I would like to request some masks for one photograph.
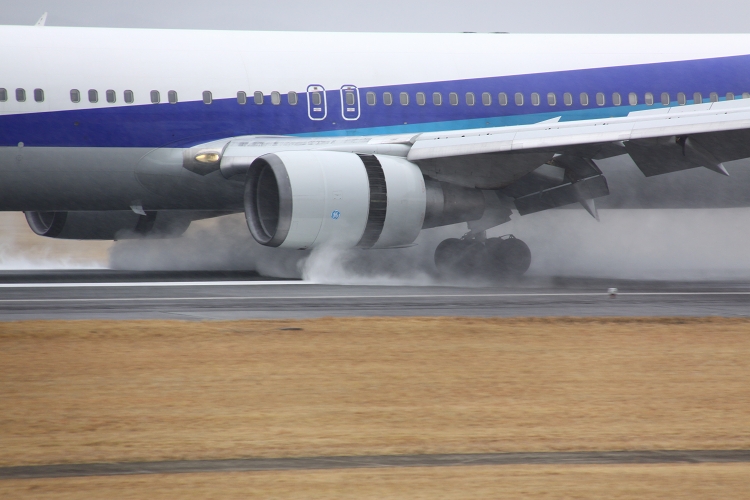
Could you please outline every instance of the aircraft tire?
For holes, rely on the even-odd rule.
[[[434,259],[436,267],[441,274],[463,276],[471,276],[481,268],[485,258],[484,246],[482,242],[452,238],[443,241],[438,246],[435,251]]]
[[[485,244],[486,258],[489,269],[486,270],[493,275],[499,277],[520,277],[527,271],[531,263],[531,253],[529,247],[521,240],[510,235],[506,237],[488,239]]]

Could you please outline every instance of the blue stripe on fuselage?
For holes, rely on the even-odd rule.
[[[20,142],[32,147],[138,147],[187,146],[238,135],[363,135],[446,130],[526,124],[560,116],[563,121],[621,116],[647,105],[612,107],[612,92],[619,92],[625,104],[629,92],[637,93],[640,104],[646,92],[652,92],[658,104],[661,92],[668,92],[673,102],[678,92],[684,92],[690,101],[694,92],[701,92],[706,99],[710,92],[739,94],[750,91],[750,55],[719,58],[463,80],[361,88],[361,117],[355,121],[342,120],[339,89],[327,90],[328,111],[326,120],[315,121],[308,119],[306,95],[301,93],[298,105],[272,105],[267,95],[263,105],[252,104],[239,105],[235,99],[219,99],[208,105],[195,101],[172,104],[130,105],[107,105],[94,109],[32,113],[0,116],[0,146],[14,146]],[[376,92],[378,104],[373,107],[364,103],[367,91]],[[415,92],[425,92],[428,104],[419,107],[415,102]],[[391,92],[395,103],[389,107],[382,104],[382,92]],[[459,106],[448,105],[449,92],[456,92],[461,100]],[[498,92],[506,92],[510,102],[506,107],[497,103]],[[440,92],[443,97],[443,106],[432,105],[432,92]],[[600,107],[595,104],[596,92],[605,93],[607,105]],[[467,91],[476,94],[476,104],[470,107],[464,103]],[[482,92],[492,93],[492,106],[481,105]],[[408,92],[410,102],[408,106],[399,105],[399,92]],[[581,92],[589,93],[590,106],[581,106],[578,97]],[[563,106],[563,92],[573,93],[573,106]],[[516,92],[524,93],[524,104],[516,107],[512,98]],[[557,106],[548,106],[546,96],[549,91],[557,95]],[[540,93],[541,105],[532,106],[530,96],[532,92]]]

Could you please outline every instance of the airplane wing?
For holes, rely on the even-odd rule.
[[[737,100],[631,112],[627,117],[565,122],[547,121],[531,125],[420,134],[411,149],[407,159],[414,161],[433,158],[487,153],[558,149],[567,147],[603,143],[660,138],[670,136],[682,136],[739,130],[750,128],[750,99]]]
[[[512,198],[521,215],[580,201],[595,216],[594,206],[589,201],[609,193],[606,182],[593,160],[628,154],[646,177],[699,167],[704,167],[727,176],[723,162],[750,157],[750,99],[735,100],[631,112],[627,117],[563,122],[552,120],[530,125],[420,134],[415,140],[406,158],[418,164],[426,174],[439,180],[482,189],[495,189]]]

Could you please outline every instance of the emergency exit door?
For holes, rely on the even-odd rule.
[[[360,116],[360,108],[359,89],[353,85],[345,85],[340,88],[342,116],[344,120],[357,120]]]
[[[307,86],[307,93],[308,115],[311,120],[321,121],[325,119],[327,115],[327,105],[325,89],[320,85],[315,84]]]

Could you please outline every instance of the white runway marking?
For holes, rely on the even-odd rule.
[[[103,298],[60,298],[38,299],[0,299],[0,303],[31,303],[80,302],[124,302],[131,301],[136,302],[147,301],[151,302],[160,301],[249,301],[276,300],[304,300],[379,299],[439,298],[501,298],[566,297],[609,297],[608,292],[574,292],[570,293],[509,293],[487,294],[457,294],[371,295],[325,295],[303,296],[217,296],[179,297],[133,297]],[[726,292],[626,292],[618,293],[618,296],[711,296],[750,295],[750,291]],[[617,299],[611,299],[614,304]]]

